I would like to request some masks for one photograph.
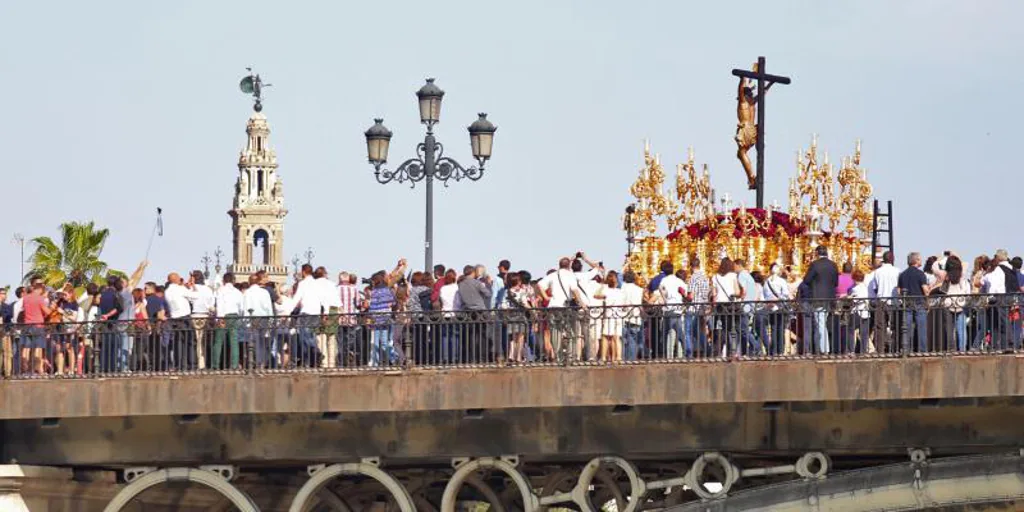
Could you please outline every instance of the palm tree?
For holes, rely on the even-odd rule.
[[[109,234],[109,229],[97,229],[93,221],[85,223],[73,222],[62,223],[59,227],[61,233],[60,246],[49,237],[43,236],[31,239],[36,248],[28,260],[31,266],[26,278],[40,277],[47,286],[56,288],[61,286],[66,282],[71,281],[75,287],[80,287],[89,282],[102,283],[108,272],[108,265],[99,259]]]

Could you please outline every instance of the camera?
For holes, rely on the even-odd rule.
[[[575,258],[578,259],[582,259],[583,255],[583,253],[582,252],[578,252],[575,254]]]

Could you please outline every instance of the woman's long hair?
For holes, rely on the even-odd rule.
[[[963,277],[963,262],[956,256],[951,256],[947,258],[946,267],[947,278],[950,284],[955,285],[959,285]]]

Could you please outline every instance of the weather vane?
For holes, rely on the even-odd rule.
[[[262,97],[262,88],[273,86],[270,83],[264,84],[258,74],[254,74],[251,67],[246,67],[249,75],[243,78],[240,83],[239,86],[242,92],[253,96],[254,100],[254,110],[259,113],[262,109],[262,105],[261,101]]]

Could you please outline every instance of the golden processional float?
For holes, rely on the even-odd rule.
[[[826,246],[832,259],[841,265],[847,261],[866,271],[871,263],[873,219],[872,187],[867,179],[867,171],[861,165],[861,145],[858,139],[852,156],[842,158],[837,172],[825,153],[820,160],[815,136],[808,150],[796,154],[797,175],[790,180],[788,211],[784,211],[776,202],[763,208],[748,208],[742,203],[737,207],[725,193],[716,206],[716,193],[711,184],[707,163],[698,173],[692,147],[688,152],[687,162],[677,166],[674,191],[664,191],[666,177],[659,156],[651,153],[649,142],[644,145],[644,165],[629,191],[635,199],[622,221],[630,247],[625,266],[648,277],[658,274],[661,261],[669,260],[678,268],[687,268],[694,257],[699,259],[705,271],[714,271],[722,257],[746,260],[752,269],[766,272],[772,263],[779,262],[802,274],[813,257],[814,249],[820,245]],[[669,232],[662,237],[657,234],[662,224]]]

